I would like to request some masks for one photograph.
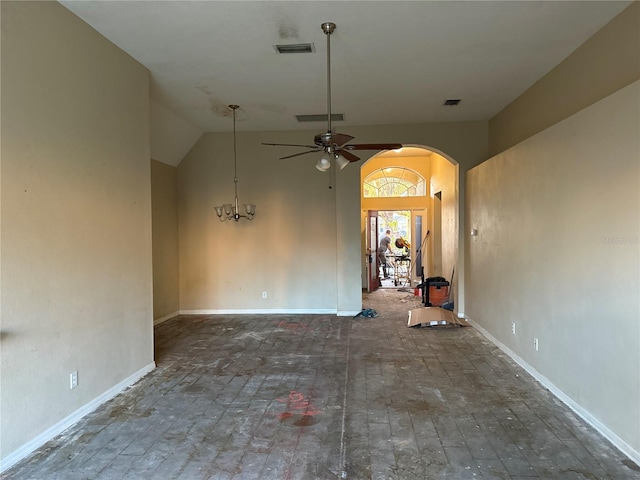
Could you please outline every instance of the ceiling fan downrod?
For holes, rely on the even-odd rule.
[[[330,37],[336,27],[335,23],[330,22],[326,22],[321,25],[322,30],[327,37],[327,94],[328,128],[329,138],[332,132],[331,123],[331,73],[330,50]]]

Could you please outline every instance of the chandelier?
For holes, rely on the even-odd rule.
[[[236,141],[236,110],[240,107],[237,105],[229,105],[229,108],[232,109],[233,117],[233,144],[234,166],[234,179],[235,195],[234,204],[225,204],[215,207],[216,213],[220,221],[232,220],[239,221],[240,218],[245,218],[252,221],[254,215],[256,206],[253,204],[243,204],[246,214],[242,216],[239,212],[237,166]]]

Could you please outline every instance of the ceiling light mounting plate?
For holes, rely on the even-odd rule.
[[[336,27],[336,24],[332,22],[323,22],[321,26],[323,32],[328,35],[332,34]]]

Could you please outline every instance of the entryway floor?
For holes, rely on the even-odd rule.
[[[640,469],[473,328],[407,328],[407,311],[420,306],[420,298],[396,289],[382,289],[364,296],[363,307],[377,310],[377,318],[322,315],[245,315],[181,316],[155,327],[157,368],[134,385],[5,473],[5,479],[190,479],[306,479],[451,479],[640,479]]]

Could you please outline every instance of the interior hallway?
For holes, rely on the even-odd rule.
[[[397,289],[382,289],[364,297],[364,307],[377,310],[377,318],[347,318],[328,315],[261,315],[181,316],[155,327],[157,369],[10,470],[2,477],[8,479],[337,479],[575,479],[640,479],[640,468],[625,457],[471,327],[446,329],[406,328],[407,310],[420,307],[419,298]]]

